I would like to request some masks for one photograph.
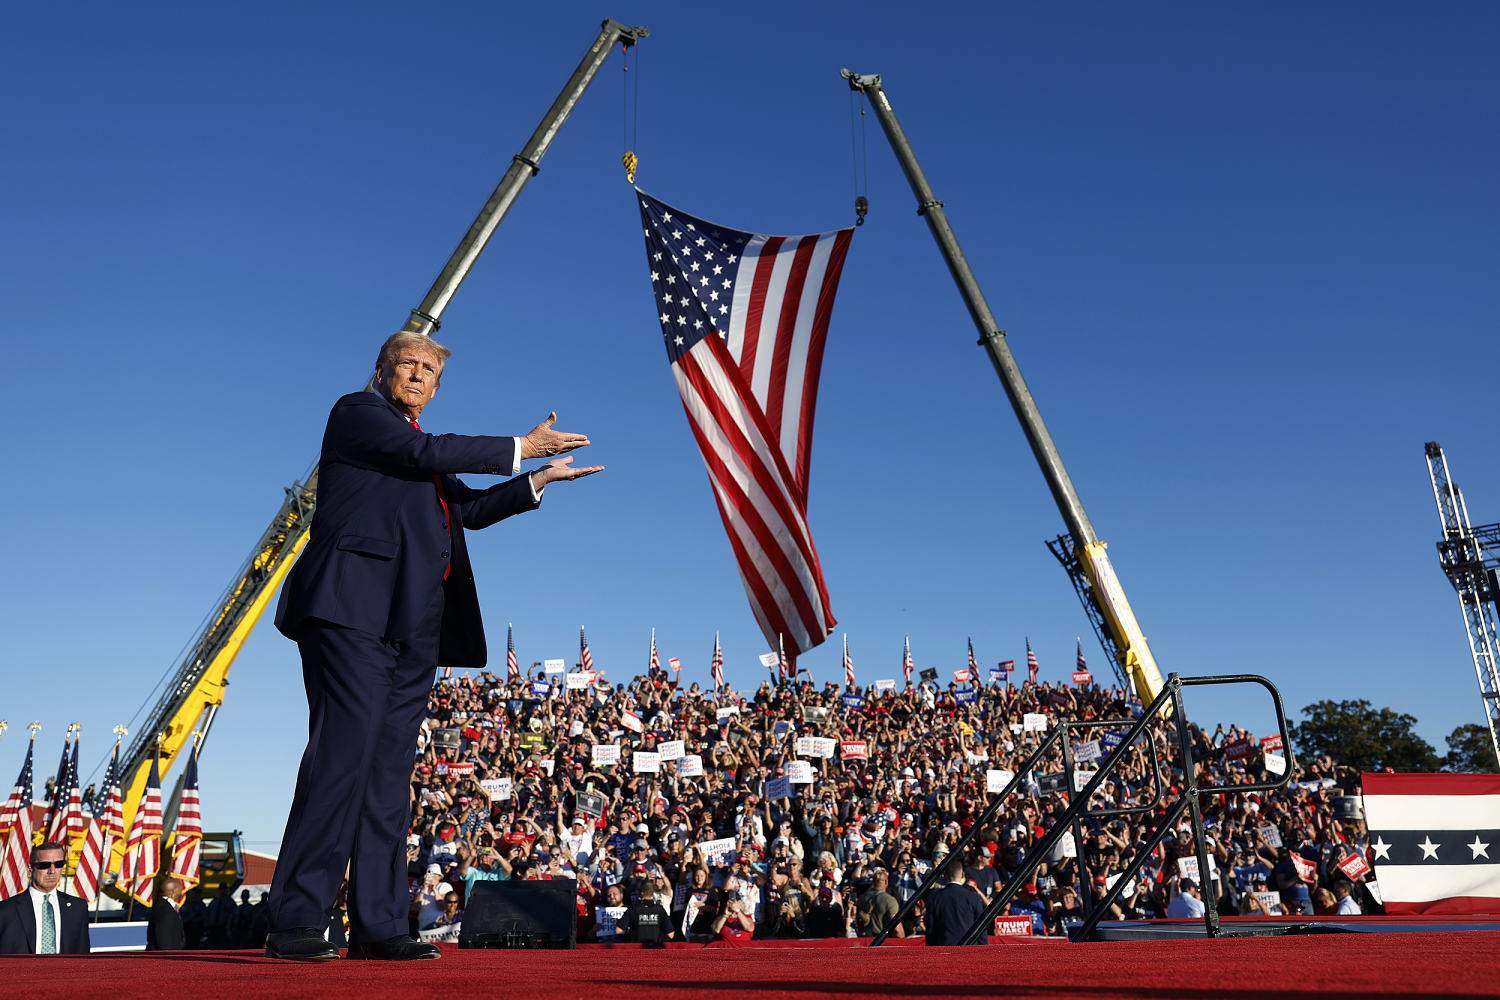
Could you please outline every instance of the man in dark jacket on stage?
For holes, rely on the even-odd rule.
[[[0,954],[88,954],[90,950],[87,908],[82,900],[58,889],[66,862],[66,849],[62,844],[49,841],[30,849],[29,889],[0,902]]]
[[[546,484],[599,472],[601,467],[570,468],[571,457],[557,459],[526,475],[516,475],[524,459],[556,456],[590,443],[585,435],[553,431],[554,413],[522,438],[424,433],[416,420],[437,389],[449,350],[419,333],[401,332],[387,339],[376,360],[373,391],[339,398],[328,419],[319,460],[316,513],[306,549],[285,582],[276,616],[277,628],[298,643],[310,713],[309,733],[270,894],[268,956],[312,962],[339,957],[322,933],[348,866],[350,958],[415,959],[440,957],[436,947],[409,938],[405,838],[410,819],[409,782],[417,737],[436,665],[480,670],[486,663],[485,638],[464,533],[538,507]],[[486,489],[471,488],[455,473],[504,474],[516,477]]]
[[[163,883],[159,894],[153,901],[147,928],[146,951],[173,951],[184,950],[186,946],[184,924],[179,908],[184,892],[183,883],[175,878],[168,878]]]
[[[962,856],[948,860],[946,884],[929,894],[927,901],[927,928],[926,943],[930,946],[958,945],[966,931],[983,914],[985,903],[978,890],[967,883]],[[982,934],[976,943],[987,944],[987,934]]]

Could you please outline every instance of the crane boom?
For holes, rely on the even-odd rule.
[[[1500,524],[1472,526],[1461,490],[1452,482],[1445,454],[1437,442],[1427,442],[1424,448],[1444,538],[1437,543],[1440,563],[1457,594],[1479,686],[1484,712],[1494,750],[1500,759],[1500,627],[1497,623],[1497,605],[1500,601],[1500,579],[1496,579],[1500,563]]]
[[[206,627],[184,655],[144,726],[139,728],[120,764],[125,828],[129,828],[147,780],[149,762],[161,733],[160,772],[164,776],[197,730],[206,733],[224,696],[229,668],[305,544],[316,504],[317,472],[315,467],[304,483],[294,484],[263,537],[210,615]],[[437,329],[446,308],[526,183],[538,172],[541,159],[616,44],[631,46],[650,34],[645,26],[627,26],[608,19],[521,152],[514,159],[418,307],[414,308],[404,329],[429,335]],[[112,867],[116,868],[125,846],[122,839],[115,847]]]
[[[925,218],[980,334],[980,344],[985,346],[1068,529],[1067,544],[1052,548],[1068,572],[1122,683],[1131,683],[1144,702],[1150,703],[1162,691],[1162,677],[1106,553],[1106,546],[1096,535],[1020,369],[947,220],[942,201],[937,199],[893,110],[879,75],[860,75],[845,69],[841,75],[868,99],[917,198],[919,214]]]

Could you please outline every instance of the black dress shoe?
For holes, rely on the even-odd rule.
[[[382,941],[350,943],[346,958],[353,959],[386,960],[400,961],[437,959],[441,957],[441,952],[435,945],[416,941],[404,935],[400,935]]]
[[[320,932],[312,928],[297,928],[268,935],[264,953],[267,957],[295,961],[316,962],[339,959],[339,951],[328,942]]]

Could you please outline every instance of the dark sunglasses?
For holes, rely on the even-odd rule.
[[[65,868],[66,864],[66,860],[57,860],[55,861],[36,861],[32,862],[32,868],[41,869]]]

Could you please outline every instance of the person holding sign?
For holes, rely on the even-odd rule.
[[[347,394],[336,402],[327,421],[319,460],[318,511],[305,549],[286,579],[276,614],[276,628],[298,644],[310,714],[309,732],[271,889],[267,957],[320,962],[340,957],[322,931],[348,868],[351,958],[398,960],[439,958],[439,950],[408,937],[406,867],[402,846],[410,816],[408,803],[412,753],[437,665],[478,669],[487,665],[484,631],[464,533],[537,508],[546,485],[590,475],[602,467],[571,468],[571,457],[556,458],[529,474],[518,475],[523,459],[558,457],[590,443],[587,435],[555,431],[553,413],[522,437],[431,435],[421,430],[417,419],[437,392],[449,350],[422,334],[404,330],[389,337],[378,351],[372,379],[376,391]],[[509,474],[516,478],[484,489],[469,487],[456,473]]]

